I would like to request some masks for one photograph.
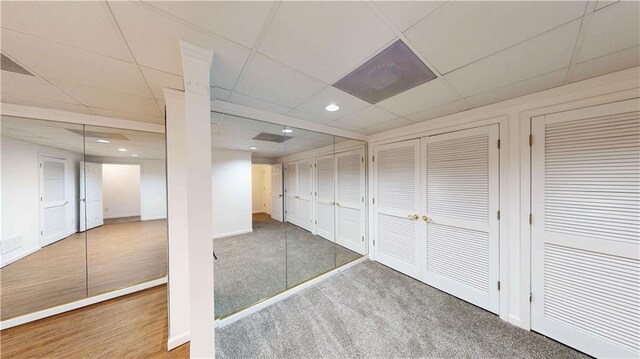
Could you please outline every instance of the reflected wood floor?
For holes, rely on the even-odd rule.
[[[167,272],[167,253],[166,220],[155,220],[151,221],[108,224],[92,229],[86,233],[77,233],[43,248],[36,252],[20,260],[0,269],[0,318],[3,320],[100,294],[165,276]]]
[[[166,348],[168,334],[167,315],[167,289],[165,284],[156,287],[30,323],[1,331],[0,336],[0,359],[17,358],[185,358],[189,358],[189,343],[167,352]]]

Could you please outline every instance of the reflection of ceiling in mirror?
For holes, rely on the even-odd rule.
[[[83,126],[76,124],[2,116],[1,121],[2,138],[11,138],[26,142],[82,154],[84,149],[86,156],[130,158],[134,155],[139,159],[165,159],[165,145],[164,134],[90,126],[86,126],[84,130],[86,140],[83,144]],[[110,143],[101,143],[97,140],[108,140]],[[126,148],[127,152],[117,151],[121,148]]]
[[[212,126],[212,148],[251,151],[255,156],[272,158],[332,145],[334,140],[332,135],[288,127],[292,132],[284,133],[285,126],[229,115],[212,112],[211,116]],[[286,140],[282,142],[259,140],[254,137],[261,135],[265,138],[271,137],[267,135],[285,136]],[[250,149],[255,146],[255,150]]]

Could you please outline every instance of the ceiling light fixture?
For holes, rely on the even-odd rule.
[[[253,147],[250,147],[251,150],[255,150],[258,148],[251,146]]]
[[[118,151],[123,152],[127,152],[127,149],[125,148],[119,148]]]
[[[107,144],[105,143],[110,143],[110,141],[101,139],[99,139],[95,141],[99,143],[103,143]]]
[[[334,104],[330,104],[325,107],[326,110],[330,112],[334,112],[338,110],[339,110],[340,107],[338,105]]]
[[[138,155],[136,154],[131,154],[131,157],[138,157]]]
[[[290,129],[283,129],[282,132],[285,133],[291,133],[294,131]]]

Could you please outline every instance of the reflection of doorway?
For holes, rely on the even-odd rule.
[[[134,164],[102,164],[102,171],[103,210],[104,220],[105,224],[137,221],[141,221],[141,186],[140,165]]]
[[[282,164],[276,164],[271,166],[271,189],[270,193],[271,195],[271,218],[278,221],[283,222],[283,213],[282,172]]]
[[[68,203],[65,190],[66,162],[64,159],[42,155],[39,162],[40,174],[40,201],[41,225],[40,232],[41,242],[41,246],[45,246],[66,237],[66,206]]]
[[[102,164],[81,161],[80,172],[81,176],[80,187],[80,231],[84,231],[102,225],[103,223],[103,201],[102,178]]]

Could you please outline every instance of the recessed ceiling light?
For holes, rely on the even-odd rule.
[[[97,139],[99,140],[96,140],[96,142],[103,143],[110,143],[110,141],[101,139]]]
[[[334,104],[330,104],[325,107],[326,110],[330,112],[334,112],[338,110],[339,110],[340,107],[338,105]]]
[[[138,157],[138,155],[136,154],[131,154],[131,157]]]
[[[291,133],[294,131],[290,129],[283,129],[282,132],[285,133]]]
[[[119,148],[118,151],[123,152],[127,152],[127,149],[125,148]]]
[[[251,150],[255,150],[258,148],[251,146],[253,147],[250,147]]]

